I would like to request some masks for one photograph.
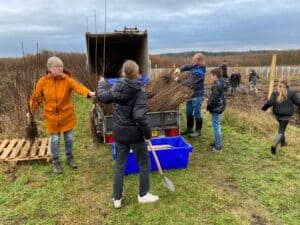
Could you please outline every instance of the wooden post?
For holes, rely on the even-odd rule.
[[[276,69],[276,54],[273,54],[271,66],[270,79],[269,87],[268,100],[271,96],[274,88],[274,84]],[[271,112],[271,108],[270,108],[266,111],[270,113]]]
[[[176,67],[176,64],[174,62],[173,64],[173,69],[177,68]]]
[[[271,66],[270,78],[269,89],[268,97],[269,99],[272,94],[274,86],[275,75],[276,69],[276,54],[273,54]]]
[[[155,68],[154,72],[155,70],[154,75],[154,80],[156,80],[158,75],[157,72],[157,64],[155,64]]]

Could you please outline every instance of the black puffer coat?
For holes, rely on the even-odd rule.
[[[233,73],[230,77],[230,85],[235,88],[239,86],[241,79],[241,74],[239,73]]]
[[[273,113],[277,118],[278,120],[283,119],[289,119],[294,113],[294,105],[300,106],[300,94],[289,88],[287,88],[288,93],[287,100],[280,103],[277,102],[277,98],[279,94],[277,91],[273,92],[269,100],[263,105],[262,110],[266,111],[268,108],[273,107]]]
[[[132,80],[124,79],[119,81],[110,89],[107,83],[103,81],[99,82],[98,86],[97,95],[98,100],[104,103],[116,103],[113,115],[113,135],[117,142],[124,144],[131,144],[140,142],[144,141],[144,138],[149,139],[151,138],[151,132],[146,114],[147,110],[146,99],[146,94],[142,89],[140,83],[136,80]]]
[[[228,86],[228,79],[224,78],[220,78],[219,80],[214,81],[214,82],[211,88],[211,92],[208,101],[207,106],[207,110],[211,113],[215,113],[220,114],[224,112],[226,106],[226,102],[227,96],[226,94]]]

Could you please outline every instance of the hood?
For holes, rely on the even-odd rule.
[[[124,79],[116,82],[116,83],[112,88],[112,95],[115,102],[121,104],[131,101],[141,89],[141,83],[136,80],[132,80]]]
[[[64,69],[63,71],[64,75],[66,75],[70,77],[72,77],[71,71],[70,73],[68,70]],[[49,78],[54,78],[51,73],[49,70],[47,70],[45,75]],[[55,78],[56,79],[64,79],[64,76],[58,76],[56,77]]]

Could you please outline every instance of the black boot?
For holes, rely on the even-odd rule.
[[[192,133],[188,136],[192,137],[196,137],[201,135],[202,125],[203,121],[201,117],[200,119],[195,119],[196,123],[196,127],[195,132]]]
[[[283,135],[280,133],[279,132],[275,139],[271,148],[271,153],[275,155],[276,153],[276,149],[277,145],[281,142]]]
[[[73,155],[67,155],[67,162],[70,167],[74,169],[77,169],[78,168],[74,160]]]
[[[59,159],[53,159],[53,172],[57,174],[61,174],[62,173],[62,169]]]
[[[288,144],[285,139],[285,134],[283,134],[281,141],[281,147],[287,146]]]
[[[194,120],[193,116],[187,116],[187,126],[186,131],[185,129],[182,133],[181,131],[181,135],[185,135],[188,134],[193,133],[194,121]]]

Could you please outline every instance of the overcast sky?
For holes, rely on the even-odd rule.
[[[198,50],[206,51],[278,49],[300,49],[300,0],[294,0],[173,0],[107,0],[107,31],[122,30],[124,26],[136,26],[142,30],[147,29],[149,36],[150,53],[159,53]],[[85,31],[95,32],[94,10],[97,16],[97,32],[104,32],[104,0],[0,0],[0,56],[14,56],[21,55],[21,41],[25,47],[25,53],[34,53],[38,41],[40,49],[85,52]]]

